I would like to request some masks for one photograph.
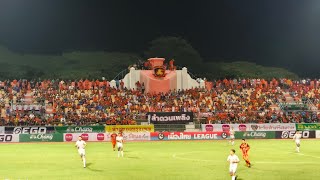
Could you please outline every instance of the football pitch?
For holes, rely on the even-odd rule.
[[[319,140],[302,140],[301,153],[294,153],[295,148],[294,141],[290,140],[247,140],[251,147],[250,154],[250,159],[252,163],[252,168],[247,168],[241,156],[239,149],[240,140],[237,140],[235,146],[228,145],[228,141],[224,140],[218,141],[210,141],[140,142],[131,142],[125,143],[125,158],[117,158],[117,152],[112,151],[111,144],[109,143],[88,142],[86,150],[87,162],[87,168],[83,168],[81,160],[73,143],[35,143],[13,144],[0,144],[0,160],[1,164],[0,173],[0,179],[21,180],[90,180],[173,180],[222,180],[231,179],[228,173],[229,164],[226,161],[230,149],[234,148],[241,161],[238,167],[238,180],[299,180],[303,179],[314,180],[319,179],[320,175],[320,145]]]

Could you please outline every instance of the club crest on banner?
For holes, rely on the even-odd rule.
[[[256,131],[258,129],[258,125],[251,125],[252,130]]]
[[[156,77],[160,77],[158,78],[162,77],[165,77],[166,76],[165,69],[163,66],[155,66],[154,69],[154,76]]]

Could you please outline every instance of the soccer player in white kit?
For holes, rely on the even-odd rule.
[[[294,141],[295,139],[296,148],[296,152],[298,152],[299,154],[300,150],[300,141],[302,137],[302,135],[298,130],[293,137]]]
[[[78,140],[75,145],[75,147],[79,148],[78,149],[78,152],[83,162],[83,167],[86,168],[86,164],[85,153],[86,142],[82,140],[82,138],[83,137],[79,136]]]
[[[238,157],[235,153],[235,150],[233,149],[231,149],[230,154],[227,159],[228,160],[226,161],[230,163],[229,170],[230,176],[232,176],[232,180],[236,180],[237,178],[235,174],[237,169],[238,164],[240,161]]]
[[[229,132],[230,134],[230,139],[229,143],[231,143],[233,147],[235,139],[235,132],[233,127],[232,126]]]
[[[117,145],[118,149],[118,157],[120,157],[120,152],[122,157],[124,156],[123,149],[123,137],[121,133],[120,132],[116,138]]]

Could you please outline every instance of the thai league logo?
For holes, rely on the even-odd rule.
[[[158,135],[158,139],[161,140],[165,139],[164,138],[164,134],[163,133],[159,133]]]

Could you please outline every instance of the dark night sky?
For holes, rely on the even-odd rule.
[[[192,0],[188,1],[178,0],[86,0],[0,0],[0,43],[14,51],[25,53],[59,53],[64,51],[81,50],[98,50],[132,52],[142,53],[147,47],[149,42],[153,39],[160,36],[180,36],[188,40],[200,53],[206,61],[223,61],[246,60],[265,65],[286,67],[302,75],[306,72],[314,73],[319,71],[316,66],[320,66],[320,0],[314,0]]]

